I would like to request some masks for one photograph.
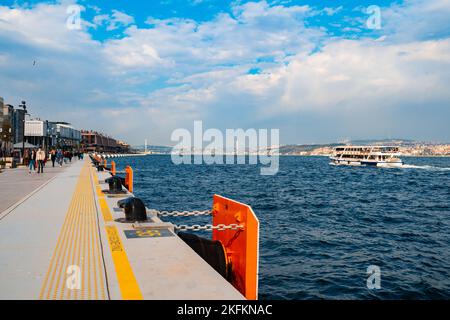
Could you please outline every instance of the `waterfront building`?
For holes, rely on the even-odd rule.
[[[81,132],[68,123],[66,122],[53,122],[45,120],[36,119],[34,120],[29,120],[25,121],[25,140],[30,143],[37,146],[42,146],[46,148],[56,147],[67,148],[79,148],[81,140]]]
[[[47,135],[53,135],[55,132],[56,138],[56,145],[64,147],[79,148],[82,139],[80,130],[74,128],[70,123],[64,122],[52,122]]]
[[[18,143],[23,141],[24,128],[24,124],[26,111],[22,109],[14,109],[12,119],[12,129],[13,135],[12,139],[14,144]]]
[[[131,146],[127,143],[123,141],[119,140],[117,140],[117,144],[119,148],[119,151],[123,153],[128,153],[130,150]]]
[[[89,130],[81,130],[82,142],[82,149],[86,152],[116,152],[127,153],[130,149],[130,145],[122,141],[117,140],[104,134],[95,131]]]
[[[8,104],[4,104],[3,98],[0,98],[0,139],[1,143],[0,148],[0,152],[2,156],[10,155],[12,150],[13,138],[12,118],[14,110],[13,106]]]
[[[29,120],[25,121],[25,141],[31,144],[36,146],[40,146],[44,147],[47,146],[46,140],[47,134],[46,136],[48,122],[38,119],[34,120]]]

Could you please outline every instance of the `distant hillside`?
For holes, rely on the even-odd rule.
[[[422,142],[404,139],[387,139],[377,140],[373,139],[371,140],[356,140],[339,143],[322,144],[302,145],[289,145],[281,146],[279,150],[280,154],[285,155],[316,155],[327,156],[332,154],[334,147],[344,145],[388,145],[400,147],[400,151],[403,155],[418,156],[445,156],[450,155],[450,144],[442,144],[427,142]]]
[[[306,145],[308,144],[302,145],[288,145],[280,146],[279,151],[282,154],[293,154],[307,152],[311,152],[317,149],[324,148],[333,148],[343,144],[336,143],[332,143],[334,144],[316,144]]]
[[[345,143],[341,143],[342,146],[342,144],[363,145],[383,145],[402,146],[408,146],[412,145],[423,144],[423,142],[413,141],[415,140],[401,139],[366,139],[362,140],[353,140]]]

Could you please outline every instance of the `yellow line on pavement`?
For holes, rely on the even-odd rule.
[[[111,213],[106,202],[106,201],[104,197],[99,198],[99,202],[102,214],[105,221],[105,222],[109,222],[113,220],[112,217]]]
[[[117,230],[116,226],[106,226],[107,235],[113,259],[121,293],[124,300],[139,300],[143,299],[141,292],[124,249]]]
[[[103,217],[106,224],[105,228],[110,249],[122,297],[125,300],[142,300],[143,297],[124,248],[117,229],[115,225],[112,224],[113,220],[110,210],[106,201],[104,195],[99,186],[96,186],[96,189]],[[98,178],[91,168],[91,178],[93,175],[94,182],[98,182]]]

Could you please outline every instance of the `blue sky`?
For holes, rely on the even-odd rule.
[[[220,0],[112,1],[10,1],[0,0],[0,95],[11,105],[26,99],[33,115],[48,119],[69,121],[78,127],[100,130],[138,145],[146,138],[153,144],[170,144],[170,133],[177,128],[192,128],[193,120],[204,120],[204,128],[278,128],[282,144],[331,142],[346,139],[397,137],[450,142],[448,123],[450,116],[450,0],[364,1],[224,1]],[[78,4],[81,9],[81,30],[68,28],[66,23],[69,15],[67,7]],[[369,28],[367,8],[374,5],[380,9],[381,18],[379,28]]]

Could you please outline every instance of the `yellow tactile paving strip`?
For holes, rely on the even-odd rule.
[[[103,192],[100,187],[97,175],[95,173],[91,166],[91,172],[95,186],[98,199],[104,222],[105,222],[105,229],[110,250],[116,273],[117,279],[121,294],[123,300],[141,300],[143,297],[136,279],[119,235],[118,230],[114,223],[112,216]]]
[[[107,299],[105,276],[99,237],[96,205],[92,186],[89,161],[86,159],[82,169],[58,239],[40,294],[40,299]]]

